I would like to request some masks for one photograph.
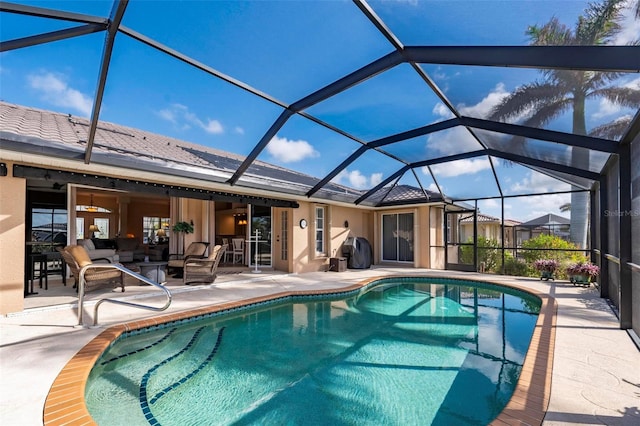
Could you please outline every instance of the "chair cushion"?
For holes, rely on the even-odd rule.
[[[173,260],[169,260],[167,266],[169,267],[178,268],[182,268],[184,265],[184,260],[180,259],[171,259]]]
[[[73,257],[80,268],[81,268],[89,264],[93,263],[86,250],[84,246],[80,245],[69,245],[66,249]]]
[[[203,243],[199,242],[194,242],[190,244],[185,252],[184,256],[185,256],[200,255],[198,256],[204,255],[205,251],[206,251],[207,245]]]
[[[88,251],[93,250],[97,249],[96,248],[92,240],[90,239],[79,239],[77,242],[77,244],[84,247]]]

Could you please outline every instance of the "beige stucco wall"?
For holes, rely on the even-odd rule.
[[[13,178],[12,173],[13,167],[12,163],[7,163],[8,176],[0,176],[0,314],[5,314],[13,312],[23,311],[24,280],[25,248],[25,216],[26,194],[26,180],[22,178]]]
[[[342,244],[348,236],[364,237],[373,243],[373,213],[369,209],[364,209],[308,202],[300,202],[300,208],[292,209],[291,234],[291,270],[287,272],[301,273],[327,270],[330,257],[341,257]],[[326,256],[316,256],[315,251],[315,206],[327,206],[327,227],[328,233],[327,237],[328,244]],[[308,224],[307,228],[301,229],[300,222],[304,218]]]

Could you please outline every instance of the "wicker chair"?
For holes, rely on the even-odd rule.
[[[57,248],[67,265],[70,269],[75,280],[74,287],[77,290],[80,277],[80,270],[87,265],[98,263],[94,261],[102,259],[91,259],[83,246],[75,245],[70,245],[64,248]],[[115,287],[120,286],[123,293],[125,291],[123,274],[120,270],[99,268],[94,269],[88,268],[85,273],[85,292],[89,291],[104,284],[111,284]],[[103,259],[110,263],[109,259]]]
[[[167,266],[167,273],[174,269],[179,271],[178,276],[182,275],[182,271],[184,267],[185,261],[192,259],[201,259],[205,258],[205,254],[209,244],[208,242],[193,242],[186,248],[184,255],[178,254],[169,254]]]
[[[183,283],[186,285],[196,282],[205,283],[213,283],[217,276],[217,268],[226,250],[226,246],[217,245],[211,250],[211,254],[206,259],[190,259],[185,262],[183,270]]]

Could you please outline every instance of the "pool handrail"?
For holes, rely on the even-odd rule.
[[[132,271],[120,264],[104,264],[92,263],[81,268],[79,273],[78,292],[78,326],[83,326],[83,308],[85,288],[86,283],[85,274],[88,269],[116,269],[127,275],[131,276],[141,281],[145,284],[159,288],[166,294],[167,300],[163,306],[157,307],[146,305],[110,298],[103,298],[98,300],[94,308],[94,313],[93,326],[96,326],[98,322],[98,309],[101,304],[105,302],[128,306],[155,311],[164,311],[169,307],[172,301],[172,296],[170,291],[165,286],[135,272]]]

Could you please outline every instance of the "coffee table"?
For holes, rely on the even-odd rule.
[[[166,282],[166,278],[165,269],[168,262],[164,261],[151,261],[147,262],[137,262],[136,264],[140,269],[140,274],[158,283],[162,283]]]

